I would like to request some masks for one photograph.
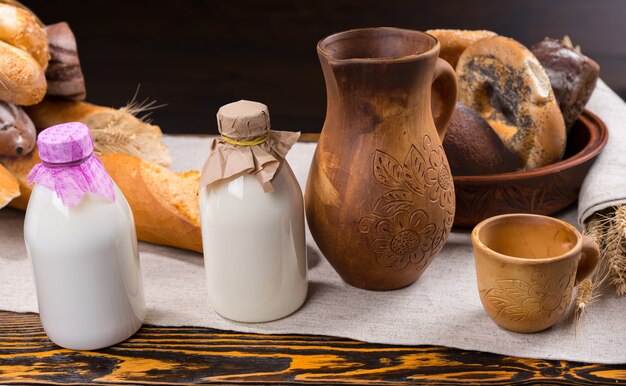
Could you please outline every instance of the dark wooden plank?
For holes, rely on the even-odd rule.
[[[372,344],[346,339],[320,336],[247,334],[202,328],[145,326],[132,338],[111,348],[90,352],[82,352],[62,349],[50,342],[41,327],[37,314],[22,314],[1,311],[0,316],[0,384],[102,384],[141,383],[160,384],[231,383],[339,384],[468,384],[614,384],[626,384],[626,365],[606,365],[526,359],[462,350],[428,346],[412,347]]]
[[[178,2],[154,0],[80,0],[46,1],[22,0],[49,23],[67,20],[76,33],[90,100],[100,104],[118,106],[128,102],[141,82],[140,98],[150,97],[168,105],[154,113],[154,120],[167,133],[216,133],[215,114],[220,105],[243,98],[263,101],[269,106],[274,128],[312,132],[321,130],[326,107],[324,83],[315,49],[317,41],[329,34],[350,28],[387,25],[420,30],[441,27],[449,28],[490,29],[530,45],[547,36],[558,37],[568,34],[602,65],[601,76],[614,88],[626,95],[626,45],[625,0],[531,0],[509,1],[479,0],[464,1],[360,0],[311,1],[269,0],[265,1],[243,0],[224,1],[192,0]]]

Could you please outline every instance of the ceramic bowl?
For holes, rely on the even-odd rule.
[[[471,227],[485,219],[493,216],[510,213],[527,213],[549,215],[565,208],[576,201],[583,181],[594,161],[606,144],[608,137],[606,125],[595,115],[585,110],[574,125],[569,136],[564,159],[556,163],[529,171],[524,171],[478,176],[454,176],[454,182],[456,197],[456,212],[454,226],[461,227]]]

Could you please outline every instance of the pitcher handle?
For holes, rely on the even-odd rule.
[[[438,57],[435,68],[432,85],[431,98],[431,106],[434,122],[441,142],[443,142],[447,127],[455,107],[457,94],[457,84],[455,70],[444,60]]]
[[[593,272],[597,265],[599,260],[599,248],[596,242],[589,236],[583,235],[583,244],[581,254],[581,258],[578,265],[575,282],[576,286],[578,284]]]

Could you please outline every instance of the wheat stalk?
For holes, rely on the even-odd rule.
[[[609,283],[615,286],[616,294],[619,296],[626,294],[626,247],[625,243],[626,239],[626,205],[621,205],[616,208],[609,226],[607,230],[606,241],[606,247],[603,251],[605,255],[603,259],[608,269]]]
[[[617,297],[626,294],[626,205],[620,205],[609,209],[602,213],[594,213],[584,226],[584,232],[598,244],[600,250],[599,261],[596,269],[590,276],[579,283],[574,303],[575,307],[575,315],[578,325],[591,304],[597,300],[608,287],[613,286]]]
[[[168,167],[172,161],[168,148],[161,142],[162,134],[158,126],[151,125],[146,119],[151,111],[160,107],[156,102],[145,100],[141,102],[136,101],[137,92],[127,106],[118,109],[103,109],[84,117],[83,122],[90,128],[94,143],[94,150],[96,154],[117,153],[127,154],[148,160]]]
[[[600,263],[589,278],[584,279],[578,286],[575,302],[576,317],[580,320],[583,316],[587,308],[591,305],[593,301],[599,298],[598,290],[602,285],[606,276],[603,271]],[[606,235],[606,225],[607,219],[599,213],[595,213],[585,225],[584,229],[585,233],[595,241],[601,250],[604,246]]]

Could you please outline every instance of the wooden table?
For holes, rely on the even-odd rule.
[[[119,345],[99,351],[74,351],[60,348],[49,341],[42,328],[37,314],[23,314],[0,311],[0,384],[133,384],[142,383],[159,384],[232,383],[335,384],[367,384],[371,385],[429,383],[434,384],[568,384],[626,384],[626,365],[604,365],[516,358],[486,353],[430,346],[409,347],[372,344],[346,339],[320,336],[247,334],[202,328],[144,326],[137,334]]]

